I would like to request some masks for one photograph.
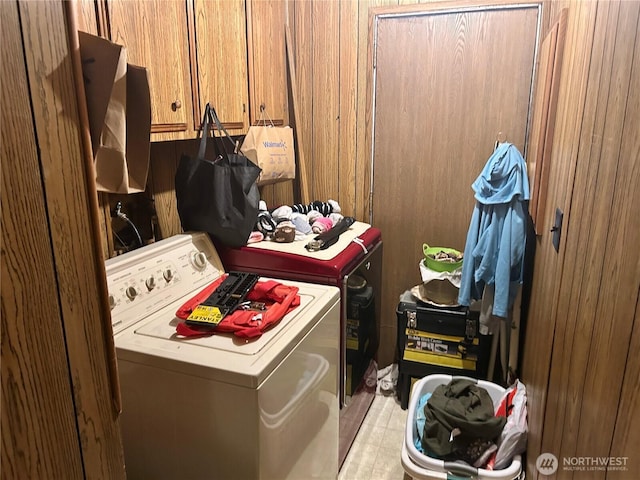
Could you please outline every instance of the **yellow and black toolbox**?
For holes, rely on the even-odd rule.
[[[491,341],[490,336],[479,335],[478,326],[479,313],[460,306],[437,307],[416,299],[409,290],[402,294],[396,311],[398,324],[397,344],[398,368],[397,395],[403,409],[407,408],[411,386],[414,380],[429,375],[439,373],[485,379],[487,371],[488,357]]]

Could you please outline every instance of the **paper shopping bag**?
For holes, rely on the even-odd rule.
[[[295,179],[295,154],[292,128],[288,126],[280,127],[269,125],[256,125],[250,126],[241,146],[241,152],[261,168],[262,172],[257,182],[259,186],[272,184]]]
[[[147,72],[144,68],[126,64],[126,49],[105,39],[83,32],[78,32],[90,132],[96,177],[96,186],[98,191],[117,193],[132,193],[144,191],[148,172],[149,160],[151,113]]]
[[[127,98],[126,121],[126,164],[128,176],[128,193],[140,192],[145,191],[149,167],[150,155],[151,107],[148,73],[146,68],[127,63]]]

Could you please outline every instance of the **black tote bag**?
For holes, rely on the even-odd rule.
[[[251,232],[256,224],[260,197],[256,181],[262,170],[246,157],[237,153],[227,153],[223,142],[228,141],[235,148],[234,142],[219,120],[213,108],[207,103],[205,110],[199,152],[196,158],[185,154],[181,157],[175,177],[175,188],[178,211],[183,231],[201,231],[209,233],[215,240],[229,247],[237,247],[245,245]],[[208,141],[214,144],[215,158],[206,159]],[[208,135],[213,128],[217,128],[222,136]]]

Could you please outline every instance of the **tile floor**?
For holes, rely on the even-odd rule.
[[[404,441],[407,410],[402,410],[399,402],[393,394],[388,396],[377,394],[374,399],[368,412],[338,475],[338,480],[407,480],[412,478],[405,474],[400,460],[402,444]]]

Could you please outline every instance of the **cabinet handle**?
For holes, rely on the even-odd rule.
[[[179,109],[183,106],[182,105],[180,100],[177,100],[173,102],[171,106],[172,110],[175,111],[178,109]]]

